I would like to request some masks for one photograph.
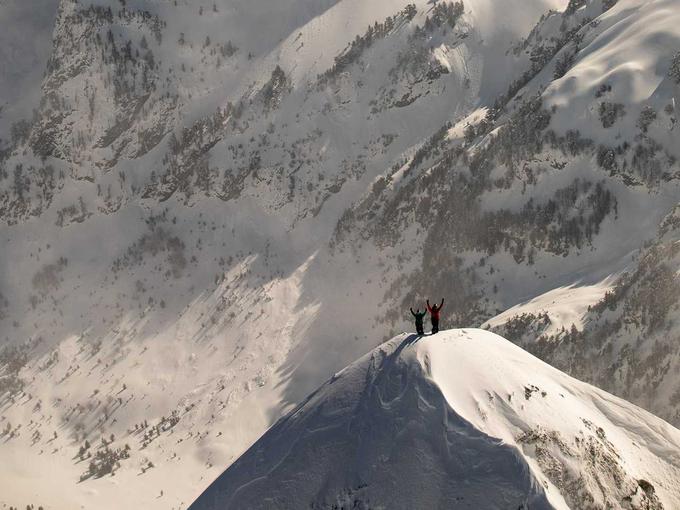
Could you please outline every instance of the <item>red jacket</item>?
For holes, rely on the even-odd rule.
[[[444,302],[443,298],[442,301],[440,305],[438,306],[435,304],[434,306],[430,306],[429,301],[427,303],[427,308],[431,315],[432,319],[439,320],[440,318],[440,312],[443,306]]]

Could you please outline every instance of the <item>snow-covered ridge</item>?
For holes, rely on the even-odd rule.
[[[60,508],[181,507],[286,410],[338,369],[403,328],[423,296],[447,296],[446,325],[475,325],[527,299],[532,301],[495,321],[536,310],[540,323],[523,331],[529,339],[598,324],[586,340],[560,335],[553,352],[532,351],[568,372],[639,404],[678,425],[680,419],[676,334],[669,334],[680,298],[672,245],[637,259],[632,257],[678,200],[679,153],[675,101],[680,90],[679,5],[676,0],[465,0],[461,17],[434,21],[435,7],[429,0],[217,0],[203,4],[188,0],[44,0],[45,25],[57,12],[48,69],[32,69],[20,103],[0,97],[0,458],[0,505],[43,504]],[[46,61],[44,35],[16,37],[17,28],[1,35],[0,63]],[[643,262],[627,292],[618,284],[619,308],[599,316],[584,312],[614,283],[606,277]],[[330,81],[321,79],[355,41],[357,46]],[[119,467],[101,461],[129,445]],[[327,244],[337,230],[345,233],[345,246]],[[107,453],[89,470],[87,455]],[[29,6],[0,19],[22,19]],[[85,441],[97,447],[77,456]],[[42,98],[35,98],[44,72]]]
[[[582,508],[671,509],[680,506],[680,431],[633,405],[561,373],[497,335],[481,330],[448,330],[434,336],[399,335],[336,374],[273,427],[202,494],[189,510],[328,508],[492,508],[573,509]]]

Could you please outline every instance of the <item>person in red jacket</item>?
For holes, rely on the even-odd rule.
[[[427,308],[431,316],[432,330],[432,334],[436,334],[439,330],[440,312],[442,308],[444,303],[444,298],[439,305],[435,304],[431,306],[428,298],[427,303]]]

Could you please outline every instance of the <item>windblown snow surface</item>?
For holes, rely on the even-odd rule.
[[[561,373],[496,334],[476,329],[461,329],[424,337],[403,333],[380,346],[334,376],[278,422],[199,497],[189,510],[274,508],[278,509],[461,508],[490,509],[680,508],[680,431],[638,407]]]

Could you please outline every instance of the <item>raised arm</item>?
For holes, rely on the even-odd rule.
[[[410,308],[410,311],[413,316],[416,317],[416,315],[413,310],[414,309]]]
[[[443,306],[444,304],[444,298],[442,298],[441,303],[439,306],[440,310]]]
[[[427,310],[430,312],[432,311],[432,309],[428,298],[426,301]]]

